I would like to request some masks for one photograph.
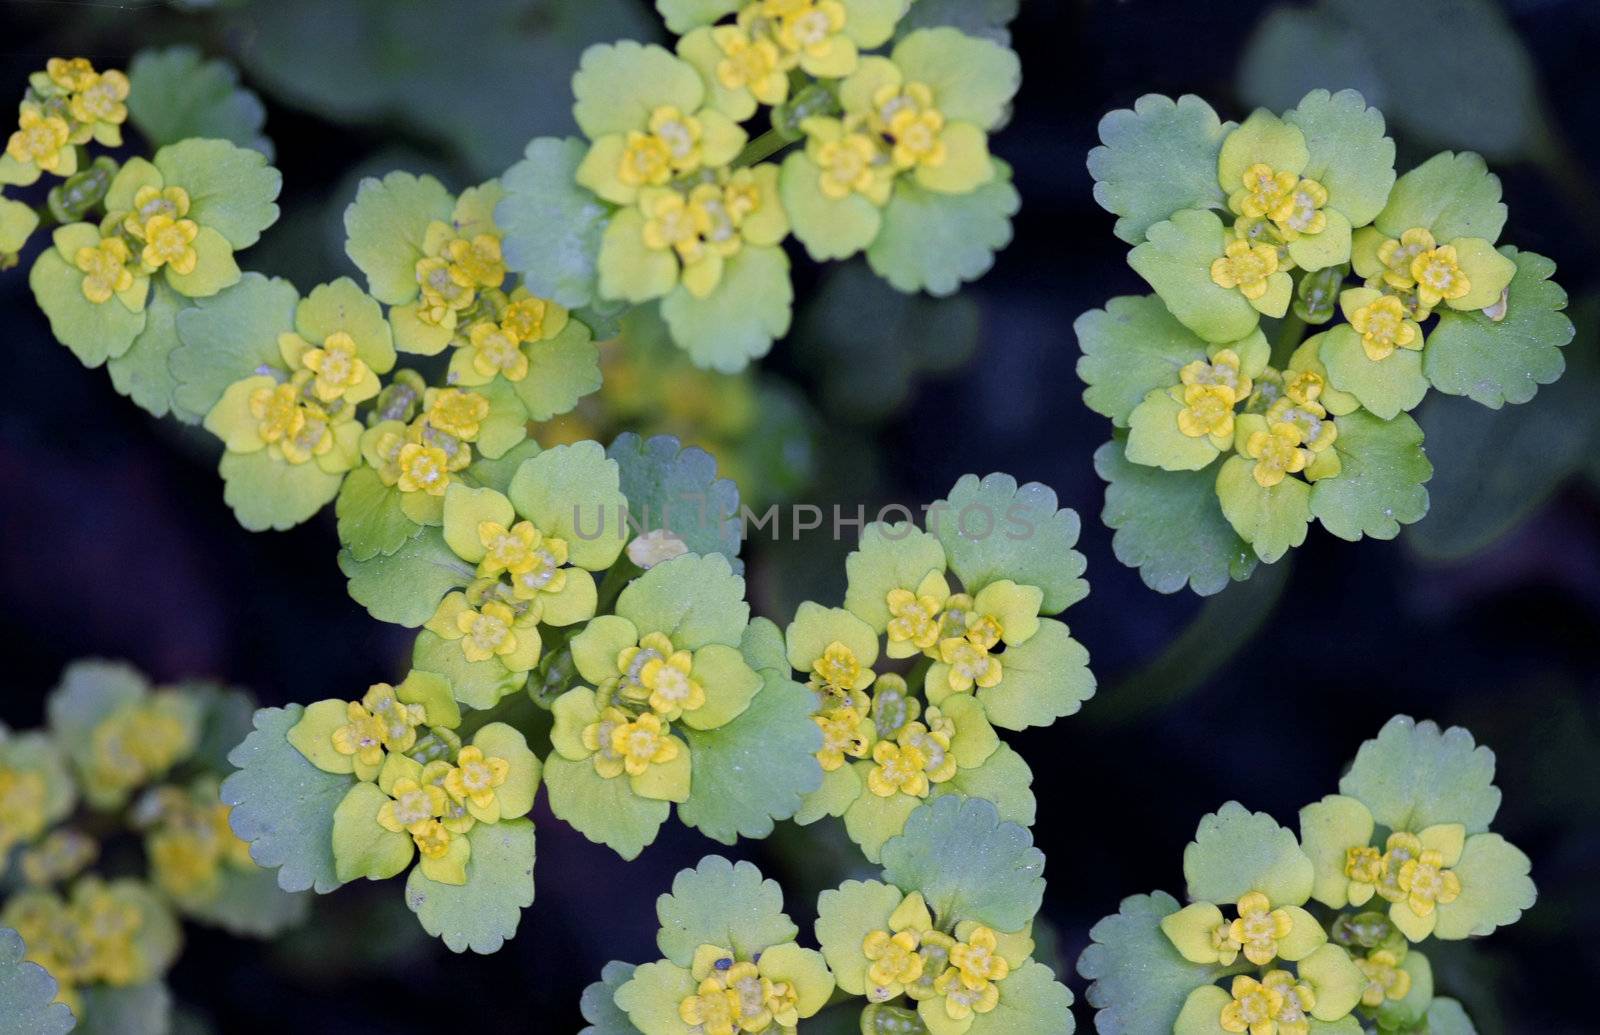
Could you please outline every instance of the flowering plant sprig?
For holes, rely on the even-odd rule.
[[[199,683],[152,689],[142,675],[125,665],[87,660],[70,666],[47,702],[48,727],[23,733],[0,730],[0,869],[10,878],[0,908],[0,925],[21,938],[16,957],[41,965],[54,985],[38,1007],[57,999],[71,1010],[64,1027],[52,1028],[60,1012],[40,1016],[38,1030],[62,1030],[89,1017],[97,1030],[141,1032],[166,1029],[169,1002],[161,979],[181,951],[181,917],[244,935],[268,937],[302,921],[309,901],[278,889],[272,875],[252,863],[245,844],[229,830],[229,809],[217,795],[227,748],[247,726],[252,702],[239,692]],[[124,841],[141,845],[146,868],[136,877],[119,868],[106,878],[93,872],[102,855],[116,855]]]
[[[961,478],[947,498],[927,507],[927,531],[909,522],[868,524],[847,563],[848,585],[843,608],[804,602],[785,632],[788,666],[803,675],[815,699],[815,720],[824,735],[817,757],[825,777],[795,817],[802,824],[837,815],[869,860],[876,861],[883,843],[900,833],[912,811],[929,798],[958,794],[991,799],[1008,820],[1030,826],[1034,816],[1031,770],[995,731],[1046,725],[1076,712],[1096,688],[1086,651],[1053,616],[1088,593],[1083,557],[1073,549],[1080,528],[1075,512],[1057,508],[1055,494],[1043,486],[995,474]]]
[[[1108,487],[1104,520],[1116,530],[1115,552],[1157,590],[1213,593],[1302,543],[1313,518],[1342,539],[1391,538],[1427,513],[1430,465],[1412,411],[1431,389],[1470,397],[1491,408],[1527,401],[1564,370],[1561,349],[1574,334],[1550,260],[1497,242],[1507,217],[1498,180],[1473,153],[1441,153],[1397,179],[1382,116],[1355,92],[1317,90],[1282,116],[1259,109],[1241,124],[1225,123],[1201,99],[1149,96],[1101,120],[1101,145],[1089,157],[1099,203],[1119,216],[1115,233],[1134,246],[1128,261],[1156,293],[1118,298],[1076,321],[1086,402],[1119,430],[1095,458]]]
[[[1536,900],[1527,856],[1488,828],[1502,797],[1493,784],[1494,755],[1463,730],[1397,716],[1361,748],[1336,793],[1300,810],[1300,835],[1232,801],[1204,819],[1183,857],[1190,904],[1184,907],[1164,892],[1131,897],[1090,932],[1094,941],[1079,961],[1100,1031],[1144,1035],[1301,1035],[1308,1032],[1468,1033],[1474,1029],[1456,1000],[1435,996],[1433,971],[1421,947],[1428,939],[1455,940],[1484,935],[1517,920]]]

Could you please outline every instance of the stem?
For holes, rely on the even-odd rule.
[[[1284,318],[1271,351],[1271,364],[1281,370],[1285,368],[1294,352],[1304,339],[1307,324],[1291,306]]]
[[[734,167],[740,168],[754,165],[782,151],[795,141],[793,136],[781,132],[777,129],[770,129],[749,142],[732,163]]]

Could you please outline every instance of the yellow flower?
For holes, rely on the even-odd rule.
[[[1180,369],[1180,382],[1185,386],[1224,387],[1230,391],[1234,402],[1244,399],[1252,391],[1252,380],[1241,371],[1242,360],[1234,349],[1222,349],[1210,360],[1194,360]]]
[[[1296,403],[1292,398],[1280,398],[1269,407],[1265,415],[1270,427],[1285,423],[1292,426],[1299,432],[1301,444],[1313,454],[1321,453],[1333,444],[1337,437],[1337,425],[1328,419],[1325,408],[1317,402]]]
[[[882,929],[868,934],[863,941],[862,952],[871,963],[866,974],[874,986],[887,987],[909,984],[918,980],[922,974],[924,963],[923,957],[918,953],[919,937],[915,931],[905,930],[892,934]]]
[[[1242,946],[1242,951],[1249,961],[1259,966],[1269,963],[1277,956],[1278,942],[1288,936],[1293,926],[1292,915],[1283,909],[1271,909],[1268,897],[1260,892],[1249,892],[1237,901],[1238,916],[1231,924],[1229,932],[1231,938]]]
[[[949,666],[948,678],[951,689],[960,692],[970,691],[975,686],[986,688],[997,685],[1003,676],[1001,660],[979,643],[974,643],[969,629],[968,636],[942,639],[939,644],[939,659]]]
[[[1347,848],[1344,872],[1354,886],[1350,889],[1349,896],[1351,903],[1358,906],[1367,902],[1384,876],[1384,857],[1376,848],[1366,845],[1360,845]]]
[[[473,324],[469,333],[470,347],[474,349],[472,360],[474,369],[480,376],[489,377],[499,374],[513,382],[521,381],[528,375],[530,364],[514,333],[505,326],[489,322]]]
[[[181,276],[193,273],[198,261],[198,254],[193,245],[199,231],[198,225],[191,219],[176,219],[164,213],[150,217],[144,226],[145,245],[141,253],[141,261],[152,272],[165,264]]]
[[[924,718],[925,722],[913,721],[906,724],[899,733],[896,741],[904,747],[913,748],[921,754],[923,761],[923,770],[931,783],[944,783],[955,775],[957,768],[955,757],[950,752],[951,741],[955,733],[954,723],[935,706],[929,708]]]
[[[425,446],[418,443],[407,443],[401,447],[397,459],[399,470],[397,484],[403,492],[422,491],[434,496],[443,496],[450,480],[447,468],[449,460],[443,449],[433,446]]]
[[[723,983],[715,977],[708,977],[699,983],[696,993],[683,999],[679,1005],[679,1016],[683,1023],[706,1035],[734,1035],[739,1030],[740,1000],[737,993],[725,987]]]
[[[821,170],[819,185],[824,196],[834,199],[842,199],[854,193],[877,197],[883,193],[880,185],[882,178],[876,166],[879,155],[873,140],[862,133],[848,132],[835,139],[821,143],[816,150],[816,160]]]
[[[456,616],[455,623],[462,636],[460,641],[463,653],[470,662],[486,661],[492,657],[510,654],[517,649],[518,641],[512,627],[517,615],[509,605],[492,600],[483,602],[478,610],[468,607]]]
[[[368,373],[367,365],[360,359],[355,341],[347,332],[337,331],[327,337],[321,347],[310,349],[301,356],[301,363],[315,374],[313,390],[318,399],[328,402],[338,399],[349,389],[361,383]]]
[[[1449,244],[1420,251],[1411,261],[1410,274],[1415,283],[1419,304],[1432,310],[1441,301],[1461,298],[1470,292],[1472,285],[1459,266],[1456,249]]]
[[[516,523],[509,528],[497,522],[489,521],[481,522],[477,529],[478,538],[486,553],[478,568],[479,577],[494,578],[504,572],[515,574],[527,571],[537,563],[536,551],[542,540],[542,536],[532,523],[525,520]]]
[[[452,838],[452,832],[442,820],[436,818],[422,821],[410,829],[414,843],[422,856],[429,859],[438,859],[447,855]]]
[[[536,297],[529,296],[512,300],[501,314],[499,327],[517,342],[537,342],[549,339],[566,326],[568,314],[566,310],[555,303]]]
[[[251,415],[258,421],[257,432],[261,439],[269,444],[283,441],[298,434],[304,425],[307,412],[299,405],[299,394],[292,383],[284,383],[271,387],[262,387],[252,392],[249,402]]]
[[[581,741],[585,749],[592,752],[595,769],[600,776],[609,779],[622,774],[625,768],[622,752],[615,747],[614,733],[628,724],[629,720],[627,713],[616,707],[606,707],[600,711],[596,721],[586,726],[580,733]]]
[[[490,809],[496,802],[495,789],[503,785],[509,774],[509,762],[502,758],[485,756],[482,750],[473,745],[460,749],[455,766],[444,779],[444,790],[457,802],[464,803],[468,802],[480,809]]]
[[[446,247],[446,252],[451,264],[451,272],[457,276],[457,281],[484,288],[498,287],[504,280],[506,275],[500,240],[497,236],[490,234],[480,234],[469,240],[460,237],[450,241]]]
[[[699,226],[685,196],[675,191],[668,190],[649,193],[641,198],[641,208],[646,218],[642,239],[648,248],[659,251],[674,250],[686,265],[699,261],[705,254],[704,242],[700,239]]]
[[[409,750],[416,742],[416,729],[426,721],[426,709],[422,704],[400,702],[393,686],[386,683],[377,683],[370,686],[361,703],[362,708],[382,724],[382,738],[384,747],[389,751],[402,752]]]
[[[95,82],[97,75],[92,63],[88,59],[80,57],[69,59],[53,57],[46,61],[46,73],[51,82],[63,90],[73,92],[84,90]]]
[[[1279,270],[1278,251],[1270,245],[1262,244],[1253,245],[1245,241],[1235,240],[1226,245],[1223,256],[1213,262],[1210,269],[1211,281],[1222,288],[1237,288],[1245,298],[1253,300],[1263,297],[1268,288],[1268,278]]]
[[[383,719],[373,715],[359,702],[350,702],[347,707],[347,723],[333,731],[332,742],[335,750],[344,755],[351,756],[364,767],[375,767],[382,763],[384,755],[384,743],[389,729]]]
[[[1411,974],[1399,967],[1400,960],[1395,953],[1380,949],[1372,952],[1366,957],[1353,960],[1366,978],[1361,1000],[1364,1005],[1374,1008],[1382,1005],[1385,1000],[1399,1000],[1405,998],[1411,987]]]
[[[836,0],[803,0],[799,2],[784,2],[780,0],[779,6],[787,11],[781,17],[776,38],[787,52],[824,60],[833,56],[836,48],[849,45],[840,39],[847,20],[846,8]]]
[[[963,982],[961,973],[956,967],[949,967],[934,983],[935,993],[944,997],[946,1014],[953,1020],[962,1021],[975,1014],[986,1014],[995,1009],[999,1000],[999,988],[996,983],[987,982],[979,989],[970,988]]]
[[[1325,229],[1327,224],[1327,214],[1322,210],[1328,199],[1328,192],[1319,182],[1308,179],[1301,179],[1267,213],[1284,241],[1293,242],[1303,235],[1314,235]]]
[[[1262,979],[1262,986],[1277,993],[1280,998],[1280,1003],[1272,1018],[1276,1023],[1277,1035],[1307,1035],[1310,1028],[1308,1016],[1311,1009],[1315,1004],[1315,994],[1310,986],[1300,982],[1294,974],[1282,969],[1275,969],[1267,973]]]
[[[415,272],[421,295],[421,305],[418,311],[419,319],[437,326],[453,327],[456,313],[471,306],[477,298],[473,280],[459,267],[442,258],[428,257],[417,261]]]
[[[1284,205],[1291,202],[1298,180],[1298,175],[1289,171],[1278,172],[1265,163],[1258,163],[1249,167],[1242,175],[1242,188],[1230,196],[1230,205],[1238,214],[1252,219],[1273,218],[1272,213],[1282,210]]]
[[[1377,881],[1375,889],[1380,896],[1392,903],[1402,902],[1408,897],[1407,892],[1399,887],[1397,876],[1405,863],[1419,855],[1423,849],[1419,838],[1410,832],[1396,831],[1388,837],[1382,859],[1382,869]]]
[[[712,29],[712,39],[724,55],[715,68],[716,79],[724,89],[731,90],[748,89],[757,101],[767,105],[781,104],[788,96],[788,79],[781,66],[781,54],[777,45],[770,38],[754,37],[740,26],[720,26]]]
[[[925,84],[910,82],[900,86],[887,86],[880,89],[873,99],[873,109],[886,134],[891,139],[890,157],[895,167],[902,170],[923,166],[938,167],[946,161],[948,154],[942,135],[946,119],[942,112],[933,105],[932,92]]]
[[[855,758],[865,757],[871,744],[871,724],[860,710],[850,704],[825,710],[813,716],[813,720],[823,731],[823,747],[816,753],[819,763],[825,772],[831,772],[841,767],[846,757]]]
[[[69,142],[71,131],[66,120],[56,115],[45,115],[36,106],[24,105],[19,118],[19,129],[10,135],[6,152],[19,163],[36,165],[42,170],[64,176],[76,171],[76,153]]]
[[[104,238],[97,246],[80,248],[74,256],[74,265],[85,274],[82,284],[82,291],[86,299],[96,304],[104,303],[116,294],[131,289],[135,279],[133,271],[126,267],[131,255],[125,243],[119,238]]]
[[[950,951],[950,964],[959,971],[962,984],[969,989],[980,990],[989,982],[1002,980],[1009,975],[1009,963],[998,953],[998,941],[995,932],[988,927],[978,926],[969,935],[966,941],[955,944]]]
[[[864,671],[854,652],[841,641],[832,641],[824,650],[823,654],[813,661],[809,683],[813,689],[842,696],[854,690],[864,690],[873,677],[869,669]]]
[[[568,549],[565,540],[544,536],[532,555],[532,562],[525,570],[513,574],[511,581],[513,596],[519,600],[534,600],[540,593],[556,594],[564,591],[568,575],[562,567],[568,560]]]
[[[1417,257],[1434,249],[1436,244],[1433,234],[1425,228],[1415,227],[1403,232],[1399,239],[1386,239],[1380,245],[1376,256],[1385,268],[1382,278],[1384,282],[1397,289],[1407,291],[1415,286],[1414,262]]]
[[[639,670],[639,682],[649,693],[648,702],[653,711],[668,721],[676,720],[682,713],[700,708],[705,702],[706,696],[700,683],[692,678],[692,654],[686,650],[678,650],[665,657],[653,657]]]
[[[1318,401],[1325,386],[1325,381],[1322,375],[1313,370],[1302,370],[1287,373],[1284,377],[1283,387],[1285,396],[1298,404],[1303,405]]]
[[[881,740],[873,749],[872,758],[875,765],[868,775],[868,789],[877,797],[892,797],[896,792],[924,798],[929,792],[930,783],[925,772],[926,756],[918,748]]]
[[[942,602],[937,595],[921,594],[903,589],[893,589],[886,594],[886,602],[891,616],[887,628],[887,636],[890,643],[907,643],[919,649],[931,648],[938,640],[940,629],[938,617]]]
[[[1406,893],[1406,902],[1413,913],[1420,917],[1428,917],[1438,903],[1449,904],[1460,895],[1461,881],[1454,871],[1444,867],[1442,854],[1438,850],[1424,849],[1401,864],[1395,879],[1400,890]]]
[[[1224,966],[1230,966],[1234,962],[1243,946],[1240,942],[1233,937],[1231,924],[1225,921],[1211,931],[1211,945],[1218,953],[1218,963]]]
[[[130,83],[126,75],[116,70],[109,70],[96,76],[85,85],[81,86],[69,102],[68,108],[74,119],[85,124],[101,123],[116,125],[123,123],[127,119],[128,111],[125,102],[129,94]]]
[[[1196,438],[1204,437],[1229,438],[1233,435],[1235,398],[1233,390],[1223,385],[1191,384],[1184,386],[1182,400],[1184,408],[1178,412],[1177,421],[1180,431],[1186,436]]]
[[[1257,461],[1253,469],[1253,475],[1257,483],[1266,489],[1281,483],[1285,476],[1302,471],[1308,462],[1308,451],[1300,448],[1302,437],[1300,429],[1294,424],[1285,422],[1271,425],[1268,431],[1255,431],[1246,442],[1244,453],[1247,457]]]
[[[630,776],[642,775],[653,764],[662,764],[673,760],[678,754],[677,743],[668,736],[667,728],[659,716],[647,713],[630,722],[621,723],[611,732],[611,745],[614,752],[622,758],[624,768]]]
[[[474,441],[480,432],[482,422],[489,416],[490,404],[487,398],[479,394],[451,388],[429,390],[426,405],[426,420],[432,427],[463,441]]]
[[[1278,1025],[1275,1018],[1283,1006],[1284,996],[1278,988],[1269,986],[1246,975],[1239,975],[1234,978],[1230,988],[1232,1000],[1222,1008],[1219,1020],[1222,1028],[1229,1033],[1248,1032],[1252,1035],[1276,1035]]]
[[[380,826],[392,832],[415,831],[424,824],[442,814],[445,806],[445,792],[436,785],[419,783],[416,779],[405,778],[397,781],[393,787],[390,800],[380,807],[376,818]]]
[[[133,207],[123,219],[123,229],[131,236],[140,240],[146,240],[146,223],[156,215],[164,215],[176,220],[186,216],[189,211],[191,202],[188,192],[183,187],[171,186],[160,188],[148,185],[137,189],[133,201]]]
[[[14,844],[32,840],[43,832],[46,823],[45,810],[47,788],[43,777],[37,772],[0,767],[0,853],[7,850]]]

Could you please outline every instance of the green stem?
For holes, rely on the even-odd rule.
[[[750,141],[733,162],[735,168],[752,166],[780,152],[796,141],[794,137],[775,129],[771,129]]]
[[[1307,324],[1291,306],[1283,319],[1271,352],[1271,364],[1281,370],[1286,368],[1291,357],[1304,338]]]

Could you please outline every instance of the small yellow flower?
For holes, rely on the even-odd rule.
[[[659,716],[647,713],[630,722],[621,723],[611,733],[612,750],[622,758],[624,768],[629,775],[641,775],[653,764],[660,764],[672,761],[678,754],[678,745],[668,734],[667,727]]]
[[[421,304],[418,311],[419,319],[437,326],[453,327],[456,313],[471,306],[477,298],[473,280],[459,267],[442,258],[428,257],[417,261],[415,272],[421,295]]]
[[[986,688],[997,685],[1003,676],[1001,659],[990,653],[988,649],[972,641],[970,633],[967,637],[942,639],[939,644],[939,658],[950,667],[948,677],[950,688],[958,692],[968,692],[975,686]]]
[[[911,100],[899,109],[887,123],[888,135],[892,141],[890,158],[896,168],[904,170],[923,166],[935,168],[944,164],[949,154],[942,135],[946,118],[931,102],[931,91],[921,83],[907,83],[898,98]],[[882,101],[874,105],[880,112],[891,106],[894,101]]]
[[[76,155],[69,142],[71,130],[66,120],[56,115],[45,115],[35,106],[25,105],[20,113],[18,130],[12,133],[7,143],[7,153],[21,164],[35,164],[42,170],[64,176],[76,171]]]
[[[415,779],[399,779],[393,786],[390,800],[380,807],[376,818],[380,826],[392,832],[413,831],[442,814],[445,806],[445,792],[434,784],[419,784]]]
[[[517,342],[538,342],[553,336],[555,324],[566,325],[566,311],[554,303],[532,296],[511,301],[500,316],[500,328]]]
[[[1327,415],[1325,408],[1318,402],[1296,403],[1293,399],[1285,397],[1280,399],[1269,407],[1265,415],[1270,427],[1285,424],[1291,425],[1299,432],[1301,444],[1313,454],[1321,453],[1333,444],[1337,437],[1337,425]]]
[[[97,246],[80,248],[74,256],[74,265],[85,274],[81,288],[86,299],[96,304],[104,303],[115,295],[132,287],[135,278],[133,271],[127,268],[131,255],[125,243],[119,238],[104,238]]]
[[[1272,220],[1282,239],[1291,242],[1304,235],[1313,235],[1319,233],[1327,227],[1327,216],[1323,209],[1328,199],[1328,192],[1319,182],[1308,179],[1300,179],[1291,189],[1267,214]]]
[[[148,185],[138,189],[133,200],[133,207],[123,219],[123,229],[131,236],[140,240],[146,240],[146,223],[156,215],[164,215],[175,220],[183,218],[189,211],[191,202],[189,194],[184,188],[173,186],[161,188]]]
[[[144,227],[145,245],[141,253],[141,261],[151,272],[166,264],[175,273],[186,275],[193,273],[198,261],[198,254],[193,244],[200,230],[195,221],[185,218],[179,220],[162,213],[149,218]]]
[[[428,394],[426,420],[431,426],[456,438],[469,442],[475,440],[480,432],[482,422],[489,416],[490,401],[482,395],[457,388],[433,389]]]
[[[1009,964],[998,951],[998,940],[994,930],[979,925],[969,935],[966,941],[955,944],[950,951],[950,964],[959,971],[962,984],[969,989],[980,990],[990,982],[998,982],[1009,975]]]
[[[47,788],[41,774],[31,771],[0,768],[0,852],[7,850],[14,844],[31,840],[43,832],[46,822],[45,811]]]
[[[568,558],[568,548],[564,540],[546,536],[532,553],[532,562],[525,570],[513,574],[511,584],[514,597],[519,600],[534,600],[540,593],[555,594],[562,592],[566,585],[568,574],[563,568]]]
[[[1277,956],[1278,942],[1289,935],[1293,926],[1292,915],[1283,909],[1271,909],[1268,897],[1260,892],[1249,892],[1237,901],[1238,916],[1231,924],[1229,932],[1233,940],[1241,944],[1243,953],[1249,961],[1259,966],[1269,963]]]
[[[410,829],[415,845],[422,856],[429,859],[439,859],[448,854],[453,835],[446,823],[437,818],[423,820]]]
[[[388,730],[387,724],[380,718],[373,715],[359,702],[350,702],[347,706],[347,724],[334,730],[332,740],[335,750],[344,755],[351,756],[362,765],[370,768],[381,764],[384,756],[384,745]]]
[[[478,610],[467,608],[456,616],[456,627],[462,633],[461,644],[463,653],[470,662],[486,661],[492,657],[510,654],[517,649],[518,639],[512,628],[516,615],[509,605],[492,600],[483,602]]]
[[[1368,845],[1360,845],[1347,848],[1344,873],[1356,887],[1351,887],[1350,896],[1351,903],[1359,906],[1367,901],[1383,877],[1384,871],[1383,855],[1375,848]]]
[[[872,750],[873,769],[869,772],[867,781],[869,790],[878,797],[891,797],[898,793],[903,793],[916,797],[926,797],[929,792],[930,783],[925,772],[926,756],[916,747],[881,740]]]
[[[434,496],[443,496],[450,480],[447,468],[449,460],[443,449],[433,446],[425,446],[418,443],[407,443],[401,447],[397,459],[399,470],[397,484],[403,492],[422,491]]]
[[[821,170],[819,186],[824,196],[838,200],[857,192],[872,197],[881,196],[881,176],[877,165],[879,154],[876,145],[870,137],[858,132],[847,132],[837,138],[819,144],[815,152],[816,161]]]
[[[1260,299],[1268,289],[1268,278],[1279,270],[1278,250],[1267,244],[1252,244],[1236,239],[1226,245],[1223,256],[1213,262],[1210,269],[1211,281],[1219,286],[1228,289],[1237,288],[1246,299]]]
[[[382,724],[383,745],[388,751],[403,752],[408,750],[416,743],[416,729],[426,721],[426,709],[422,704],[400,702],[393,686],[386,683],[378,683],[369,687],[361,702],[361,707]]]
[[[700,683],[692,678],[692,654],[685,650],[678,650],[665,657],[653,657],[639,671],[639,682],[649,693],[648,702],[653,711],[668,721],[676,720],[683,712],[693,711],[705,704],[706,696]]]
[[[743,243],[733,211],[729,204],[729,190],[717,184],[707,183],[692,188],[687,200],[697,235],[706,246],[725,258],[739,251]]]
[[[1286,171],[1275,171],[1271,166],[1264,163],[1258,163],[1249,167],[1242,175],[1242,188],[1230,197],[1230,205],[1238,214],[1252,219],[1273,218],[1272,213],[1282,210],[1285,205],[1290,203],[1299,180],[1297,174]]]
[[[1261,982],[1264,987],[1278,994],[1280,1003],[1272,1018],[1276,1025],[1277,1035],[1307,1035],[1310,1029],[1309,1012],[1315,1004],[1315,997],[1312,987],[1300,982],[1294,974],[1282,969],[1274,969],[1265,975]]]
[[[495,790],[505,783],[510,769],[509,762],[502,758],[485,756],[482,750],[474,746],[466,746],[459,752],[456,764],[444,779],[444,790],[457,802],[469,802],[481,809],[488,808],[496,801]]]
[[[1459,266],[1456,249],[1450,245],[1442,245],[1434,248],[1423,250],[1413,258],[1410,268],[1411,277],[1415,281],[1418,300],[1422,306],[1431,309],[1442,301],[1460,298],[1471,292],[1471,284]]]
[[[947,1016],[956,1021],[962,1021],[976,1014],[985,1014],[994,1010],[999,1000],[999,985],[992,982],[985,982],[982,988],[976,989],[968,987],[962,979],[961,971],[954,967],[949,967],[934,983],[935,993],[943,997]]]
[[[527,376],[530,366],[528,358],[522,350],[516,336],[506,326],[488,322],[473,324],[469,332],[469,344],[473,350],[472,361],[474,369],[481,377],[492,377],[498,374],[513,382],[521,381]]]
[[[446,254],[450,260],[452,273],[457,275],[458,280],[477,287],[488,288],[498,287],[505,280],[506,272],[499,238],[491,234],[480,234],[469,240],[460,237],[450,241],[446,247]]]
[[[1380,949],[1372,952],[1365,958],[1356,958],[1355,962],[1366,978],[1361,1000],[1364,1005],[1374,1008],[1382,1005],[1385,1000],[1400,1000],[1408,996],[1411,986],[1411,974],[1399,967],[1400,961],[1396,954],[1387,950]]]
[[[706,249],[700,235],[695,213],[691,210],[685,196],[675,191],[664,190],[641,197],[641,208],[647,219],[641,236],[647,248],[658,251],[674,250],[686,266],[704,259]]]
[[[781,66],[781,54],[777,45],[770,38],[754,37],[741,26],[720,26],[712,29],[712,39],[724,55],[715,68],[716,79],[726,90],[748,89],[753,97],[762,104],[775,105],[782,103],[788,95],[788,79]]]
[[[598,775],[608,779],[621,775],[625,769],[623,753],[615,747],[614,734],[630,722],[627,713],[616,707],[605,707],[599,714],[596,721],[586,726],[580,734],[582,744],[586,750],[593,752],[593,760]]]
[[[1255,431],[1245,444],[1244,455],[1257,461],[1253,469],[1253,475],[1257,483],[1266,489],[1281,483],[1287,475],[1303,471],[1308,461],[1308,451],[1301,448],[1302,436],[1300,429],[1290,422],[1271,425],[1268,431]]]
[[[262,387],[252,392],[249,402],[251,415],[258,421],[257,432],[261,439],[269,444],[283,441],[297,435],[304,426],[306,414],[300,405],[299,394],[292,383],[284,383],[271,387]]]
[[[891,617],[887,627],[887,636],[890,643],[908,643],[919,649],[931,648],[938,641],[940,629],[938,617],[942,601],[937,596],[926,594],[921,595],[906,589],[893,589],[886,594],[886,601]]]
[[[516,523],[509,528],[497,522],[487,521],[479,523],[477,530],[479,540],[486,552],[478,568],[479,577],[494,578],[504,572],[515,574],[527,571],[537,563],[536,551],[542,540],[542,536],[532,523],[524,520]]]
[[[781,17],[777,35],[778,42],[789,52],[823,58],[831,55],[846,24],[847,14],[845,7],[837,0],[803,0],[799,2],[786,2],[780,0],[779,6],[787,10]]]
[[[1230,966],[1235,960],[1243,947],[1241,943],[1233,937],[1231,924],[1225,921],[1211,931],[1211,945],[1218,953],[1218,963],[1224,966]]]
[[[1252,380],[1241,372],[1242,359],[1233,349],[1221,349],[1210,361],[1196,360],[1185,365],[1180,371],[1180,382],[1185,386],[1223,387],[1231,391],[1233,403],[1243,399],[1252,391]]]
[[[1221,385],[1190,384],[1184,387],[1182,401],[1185,407],[1178,412],[1177,421],[1180,430],[1184,435],[1194,438],[1208,437],[1227,438],[1233,435],[1235,398],[1233,390]]]
[[[813,661],[810,683],[813,689],[842,696],[854,690],[861,690],[871,683],[871,671],[864,671],[854,652],[842,642],[833,641],[824,650],[823,654]]]
[[[907,985],[918,980],[923,973],[924,959],[918,952],[920,938],[915,931],[905,930],[893,934],[883,929],[868,934],[863,941],[862,951],[870,962],[867,974],[873,986],[888,987]]]
[[[68,109],[75,120],[86,124],[101,123],[116,125],[125,122],[128,112],[125,102],[129,94],[130,83],[126,75],[116,70],[109,70],[94,77],[92,81],[79,89],[69,102]]]
[[[679,1016],[683,1023],[706,1035],[735,1035],[740,1030],[739,1021],[741,1014],[740,998],[738,993],[728,988],[716,977],[708,977],[699,983],[696,993],[683,999],[679,1005]]]
[[[955,730],[954,722],[944,715],[937,706],[928,708],[923,721],[910,721],[902,728],[897,737],[898,744],[917,750],[922,757],[924,772],[931,783],[943,783],[954,777],[958,768],[956,760],[950,749]]]
[[[812,717],[823,733],[823,747],[816,753],[819,763],[825,772],[831,772],[841,767],[846,757],[861,758],[866,756],[871,743],[869,724],[861,711],[849,704],[824,710]]]
[[[368,371],[366,364],[360,359],[355,341],[347,332],[337,331],[327,337],[321,347],[308,350],[301,356],[301,363],[315,374],[313,390],[317,398],[327,402],[338,399],[349,389],[361,383]]]
[[[1415,227],[1404,231],[1399,239],[1387,239],[1380,244],[1377,254],[1378,259],[1384,266],[1383,281],[1396,289],[1407,291],[1415,286],[1414,262],[1417,257],[1434,249],[1436,244],[1433,234],[1425,228]]]
[[[1436,904],[1453,902],[1461,892],[1461,881],[1454,871],[1444,867],[1442,854],[1438,850],[1425,849],[1401,864],[1395,879],[1400,890],[1406,893],[1406,902],[1413,913],[1421,918],[1432,914]]]
[[[95,82],[97,75],[92,63],[88,59],[80,57],[69,59],[53,57],[46,61],[46,73],[51,82],[61,89],[70,92],[85,90]]]
[[[1279,989],[1265,984],[1247,975],[1239,975],[1234,978],[1230,988],[1232,1000],[1222,1008],[1219,1020],[1222,1028],[1231,1033],[1248,1032],[1252,1035],[1276,1035],[1278,1028],[1276,1017],[1283,1005],[1284,995]]]
[[[1284,375],[1283,387],[1285,396],[1294,402],[1303,405],[1318,401],[1325,386],[1325,380],[1322,375],[1312,370],[1292,371]]]

